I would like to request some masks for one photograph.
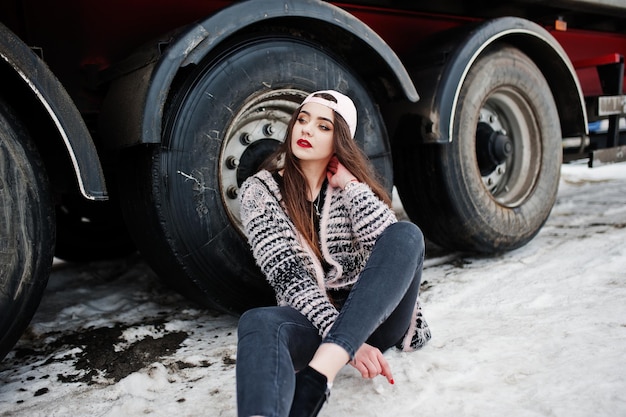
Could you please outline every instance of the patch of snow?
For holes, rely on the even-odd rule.
[[[434,337],[424,349],[410,354],[392,350],[386,353],[394,374],[395,385],[390,385],[381,377],[366,381],[349,365],[337,377],[330,400],[319,416],[400,417],[407,416],[622,417],[626,412],[626,163],[590,169],[580,164],[563,165],[558,200],[547,223],[530,243],[519,249],[495,256],[450,255],[426,262],[422,292],[424,313],[431,326]],[[12,353],[0,365],[0,415],[7,416],[236,416],[235,380],[236,318],[201,309],[162,287],[144,263],[134,260],[77,266],[56,262],[45,297],[31,325]],[[123,350],[139,341],[154,338],[157,342],[168,333],[182,332],[188,335],[177,350],[115,382],[105,375],[94,383],[62,381],[69,375],[85,372],[76,368],[83,348],[60,346],[45,356],[19,355],[31,347],[53,346],[58,338],[100,328],[120,328],[119,348]]]

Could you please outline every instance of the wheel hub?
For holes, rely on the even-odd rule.
[[[495,130],[488,124],[484,122],[478,123],[476,136],[477,144],[477,157],[481,175],[485,176],[491,174],[500,165],[506,162],[507,158],[511,156],[513,152],[513,145],[511,140],[504,132]]]

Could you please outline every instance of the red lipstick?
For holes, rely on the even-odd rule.
[[[297,143],[298,146],[305,148],[311,148],[312,146],[309,141],[308,141],[304,139],[298,139],[296,143]]]

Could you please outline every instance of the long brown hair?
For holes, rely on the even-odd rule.
[[[311,207],[308,201],[308,187],[302,185],[307,184],[305,176],[301,169],[299,159],[293,155],[291,147],[291,134],[301,108],[297,108],[289,121],[284,142],[279,147],[266,161],[261,168],[273,172],[283,169],[283,183],[281,191],[286,210],[297,229],[320,259],[322,258],[317,237],[311,217]],[[334,112],[334,133],[333,137],[335,154],[338,159],[356,178],[360,182],[366,183],[379,198],[391,208],[391,198],[376,176],[367,157],[352,138],[347,123],[339,113]],[[321,93],[315,95],[328,100],[336,102],[335,98],[331,95]]]

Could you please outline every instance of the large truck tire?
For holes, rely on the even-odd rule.
[[[515,249],[525,244],[537,234],[547,219],[556,199],[562,157],[560,124],[556,106],[549,87],[540,70],[526,55],[513,47],[499,46],[483,53],[470,69],[460,91],[453,122],[453,138],[450,144],[421,146],[397,156],[397,184],[407,215],[422,228],[429,239],[447,248],[492,253]]]
[[[140,251],[160,277],[186,296],[204,305],[237,314],[251,307],[275,303],[274,295],[256,265],[241,231],[238,200],[239,186],[284,139],[288,120],[303,98],[312,91],[331,88],[341,90],[351,96],[360,112],[357,140],[391,188],[392,165],[386,131],[377,107],[358,78],[338,59],[315,44],[286,34],[264,35],[235,41],[206,59],[193,71],[178,80],[177,90],[166,107],[164,132],[161,145],[132,148],[124,154],[126,168],[121,178],[125,216]]]
[[[49,183],[44,166],[33,142],[26,130],[5,102],[0,99],[0,359],[5,358],[29,323],[39,304],[48,280],[53,259],[55,236],[55,226],[53,206]]]

